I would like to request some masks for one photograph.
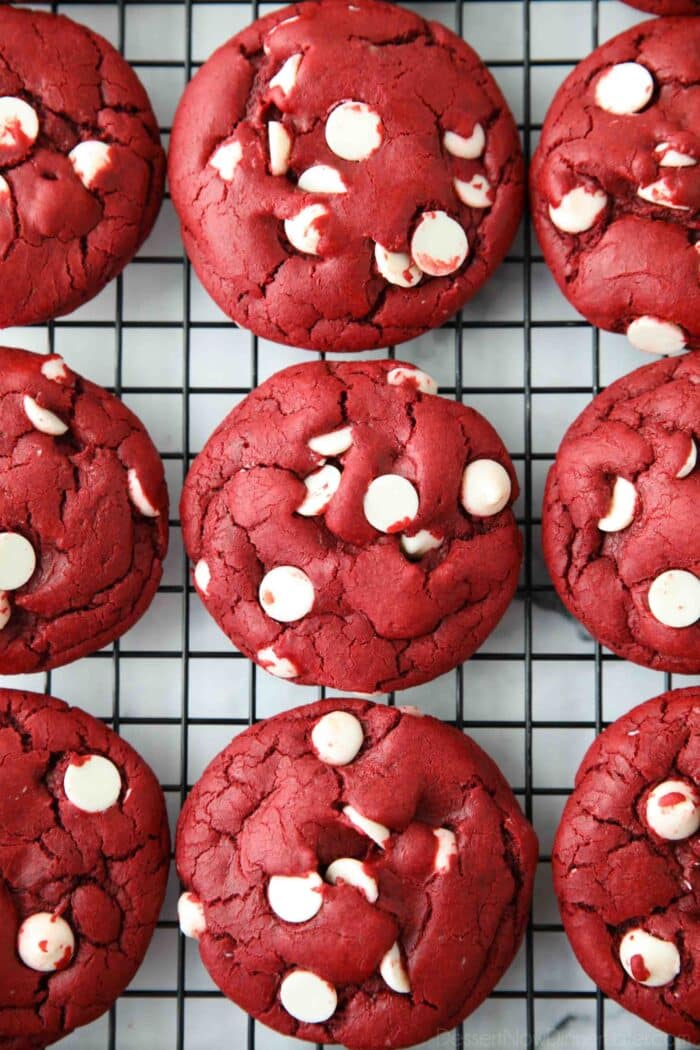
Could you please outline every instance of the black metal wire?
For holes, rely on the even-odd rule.
[[[597,333],[592,334],[592,384],[575,386],[538,385],[533,382],[533,334],[544,329],[588,329],[584,320],[535,320],[532,308],[533,266],[543,262],[526,220],[522,252],[512,251],[506,262],[522,266],[523,318],[519,321],[470,321],[460,314],[443,326],[454,334],[454,385],[440,388],[460,401],[474,394],[515,394],[523,397],[524,452],[512,456],[523,472],[525,557],[524,578],[516,599],[524,606],[523,646],[511,652],[480,652],[472,660],[522,663],[524,679],[524,706],[522,719],[470,719],[462,667],[454,673],[454,725],[461,729],[516,730],[523,733],[524,783],[513,786],[529,819],[533,819],[535,799],[553,797],[564,800],[571,788],[535,785],[533,774],[533,734],[540,729],[600,730],[604,727],[603,668],[619,659],[596,646],[591,652],[539,652],[533,647],[534,603],[553,594],[552,586],[535,583],[533,576],[534,529],[539,525],[539,508],[534,505],[533,465],[550,461],[551,455],[533,451],[533,395],[593,395],[600,386],[600,351]],[[191,268],[186,256],[144,252],[131,266],[165,266],[182,277],[182,320],[139,320],[125,314],[124,281],[117,280],[114,318],[100,320],[60,319],[48,326],[48,348],[53,351],[58,331],[87,329],[114,333],[116,353],[113,390],[119,395],[181,396],[182,450],[163,453],[164,461],[178,463],[183,479],[191,460],[191,396],[207,394],[244,395],[259,382],[260,364],[258,339],[251,337],[251,387],[238,385],[236,364],[231,365],[231,384],[222,386],[194,385],[191,381],[191,348],[193,332],[237,329],[231,321],[194,319],[192,315]],[[258,719],[257,671],[251,670],[246,717],[202,718],[190,714],[190,667],[200,660],[228,660],[235,676],[241,653],[191,649],[190,604],[193,592],[186,563],[177,584],[163,585],[158,593],[180,596],[182,624],[178,649],[131,649],[127,640],[87,659],[111,661],[113,668],[113,701],[110,721],[116,728],[133,726],[178,727],[180,736],[179,781],[162,787],[183,802],[189,790],[189,735],[192,727],[213,726],[238,730]],[[538,1038],[537,1002],[566,1000],[596,1003],[596,1048],[605,1050],[605,1001],[599,991],[537,989],[535,970],[535,939],[538,934],[562,934],[561,923],[530,922],[525,939],[525,988],[493,992],[490,999],[524,1004],[523,1031],[494,1031],[493,1045],[535,1046]],[[594,669],[595,693],[591,719],[535,719],[533,715],[533,669],[535,664],[573,661]],[[124,715],[121,708],[121,669],[131,660],[178,660],[182,676],[180,713],[172,717]],[[124,333],[157,329],[182,332],[182,384],[149,386],[124,382]],[[523,333],[524,374],[522,386],[472,387],[464,337],[474,330],[486,332],[511,330]],[[192,31],[197,8],[221,5],[223,19],[231,0],[103,0],[117,10],[117,43],[123,54],[128,23],[139,16],[135,6],[169,6],[182,9],[186,40],[183,59],[140,58],[131,63],[137,72],[171,69],[183,71],[185,83],[202,63],[193,57]],[[537,58],[532,56],[531,0],[522,0],[523,59],[490,61],[491,69],[519,69],[522,75],[524,152],[529,161],[532,133],[542,126],[532,121],[532,70],[577,64],[578,57]],[[178,935],[176,968],[177,984],[175,988],[126,990],[124,1000],[171,999],[176,1013],[176,1050],[187,1050],[187,1002],[220,998],[220,992],[186,987],[186,940]],[[106,1050],[128,1050],[128,1036],[119,1030],[119,1005],[109,1015]],[[480,0],[451,0],[456,32],[462,35],[465,12]],[[591,0],[591,45],[598,44],[599,0]],[[469,1020],[454,1032],[455,1050],[468,1046]],[[232,0],[248,11],[252,20],[258,16],[259,0]],[[250,1019],[246,1031],[246,1050],[255,1050],[256,1024]],[[157,924],[160,930],[176,931],[178,925],[172,917]],[[71,0],[71,8],[95,6],[95,0]],[[177,507],[172,507],[170,527],[178,527]],[[46,6],[59,11],[62,5],[54,0]],[[539,862],[549,864],[551,857],[543,852]],[[45,686],[48,692],[52,678],[47,674]],[[424,0],[426,7],[441,0]]]

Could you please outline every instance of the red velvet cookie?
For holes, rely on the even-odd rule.
[[[700,13],[700,0],[625,0],[629,5],[641,10],[660,15],[673,15],[696,14]]]
[[[131,259],[151,229],[161,203],[165,165],[156,122],[147,95],[129,65],[105,39],[65,17],[2,4],[0,16],[0,327],[42,322],[73,310],[97,294]]]
[[[513,466],[499,437],[482,416],[461,404],[435,395],[435,381],[413,366],[394,361],[338,363],[318,362],[287,368],[257,388],[222,422],[192,466],[183,491],[181,514],[186,550],[195,564],[194,583],[207,608],[238,648],[273,674],[305,684],[324,684],[347,692],[402,689],[432,679],[469,657],[500,620],[516,589],[522,544],[511,508],[518,492]]]
[[[547,114],[531,174],[533,212],[536,229],[546,260],[563,293],[591,323],[611,331],[624,332],[638,349],[664,354],[700,345],[700,22],[696,18],[667,18],[646,22],[612,39],[579,64],[560,88]]]
[[[142,424],[116,397],[72,372],[58,356],[42,356],[15,349],[0,348],[0,675],[51,669],[103,647],[124,633],[143,614],[156,592],[168,543],[168,502],[161,460]]]
[[[397,1048],[417,1044],[457,1025],[487,996],[512,961],[521,940],[529,910],[537,852],[537,839],[496,765],[468,736],[412,708],[397,709],[355,700],[329,700],[293,710],[247,729],[213,760],[189,796],[177,825],[176,862],[185,887],[179,909],[183,931],[198,938],[202,961],[223,993],[273,1029],[307,1040],[356,1048]]]
[[[314,350],[360,350],[404,341],[444,322],[478,290],[502,259],[515,233],[522,211],[523,167],[518,131],[502,94],[476,53],[454,33],[393,4],[362,0],[352,4],[328,0],[285,8],[259,20],[216,51],[187,87],[174,122],[169,161],[169,180],[187,251],[204,286],[228,316],[265,338]]]
[[[658,670],[700,674],[700,540],[695,524],[700,504],[700,470],[696,469],[697,441],[700,436],[700,360],[693,354],[649,364],[620,379],[598,396],[569,428],[547,480],[543,512],[543,545],[548,568],[562,601],[599,641],[622,657]]]
[[[48,696],[2,689],[0,695],[0,1044],[4,1050],[39,1050],[104,1013],[129,983],[145,955],[164,897],[169,865],[169,835],[163,795],[151,769],[125,741],[92,716]]]
[[[700,927],[697,920],[700,892],[700,689],[690,688],[666,693],[638,706],[603,732],[587,752],[576,778],[575,790],[567,804],[555,840],[552,860],[555,886],[566,932],[582,967],[607,995],[658,1028],[694,1043],[700,1042],[700,987],[697,980],[697,962],[700,957]]]

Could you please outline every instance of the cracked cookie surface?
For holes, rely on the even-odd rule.
[[[46,356],[0,347],[0,654],[0,674],[15,674],[50,669],[105,646],[125,632],[144,613],[158,588],[168,541],[168,504],[162,462],[142,424],[117,397],[77,375],[56,355]]]
[[[412,338],[446,320],[472,296],[501,261],[513,237],[522,212],[523,164],[517,128],[501,92],[477,55],[451,31],[392,4],[362,1],[349,5],[334,1],[288,6],[254,23],[215,52],[187,87],[175,119],[169,157],[169,181],[188,253],[207,291],[230,317],[265,338],[310,349],[337,351],[382,347]]]
[[[548,476],[543,505],[543,548],[550,575],[564,604],[600,642],[624,658],[658,670],[695,674],[700,671],[700,545],[694,524],[700,502],[700,471],[697,466],[697,441],[700,437],[700,361],[692,354],[648,364],[612,384],[591,403],[567,431]]]
[[[108,42],[90,30],[65,17],[3,4],[0,8],[0,287],[0,328],[43,322],[73,310],[97,294],[130,260],[149,233],[159,209],[163,192],[165,161],[154,116],[147,95],[130,66]]]
[[[609,41],[580,63],[560,88],[548,112],[531,171],[533,218],[545,258],[562,291],[581,314],[600,328],[623,333],[641,350],[665,354],[700,345],[700,21],[695,18],[663,18],[643,23]]]
[[[658,1028],[694,1043],[700,1042],[700,993],[696,976],[700,939],[698,930],[700,794],[700,689],[690,688],[666,693],[634,708],[599,735],[584,758],[555,839],[552,859],[555,885],[565,929],[581,965],[604,993]]]
[[[89,714],[44,695],[1,689],[0,694],[0,917],[0,1043],[4,1050],[39,1050],[104,1013],[131,980],[146,952],[163,901],[169,865],[169,837],[163,794],[149,766],[125,741]]]
[[[182,493],[181,514],[186,551],[195,564],[194,582],[206,608],[239,649],[273,674],[305,684],[325,684],[347,692],[401,689],[432,679],[469,657],[501,619],[516,589],[522,543],[511,507],[519,491],[508,453],[490,424],[473,409],[434,394],[438,387],[425,372],[397,361],[310,362],[277,373],[246,397],[219,426],[193,464]]]
[[[466,735],[414,709],[397,709],[355,700],[327,700],[281,714],[244,731],[212,762],[189,795],[178,823],[176,858],[188,908],[196,907],[201,917],[195,932],[204,965],[224,993],[268,1026],[303,1039],[358,1048],[393,1048],[414,1045],[455,1026],[487,996],[515,956],[528,917],[538,844],[507,783],[491,759]]]

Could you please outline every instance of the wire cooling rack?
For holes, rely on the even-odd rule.
[[[572,311],[549,276],[529,225],[525,225],[501,270],[461,315],[443,328],[399,348],[398,354],[431,372],[445,396],[465,399],[497,426],[513,455],[523,488],[517,509],[527,545],[520,592],[499,628],[470,663],[428,685],[402,693],[402,700],[463,727],[497,759],[540,835],[541,850],[532,922],[519,956],[492,996],[460,1029],[424,1045],[435,1050],[662,1048],[680,1046],[602,998],[578,966],[563,934],[551,886],[549,859],[552,836],[584,750],[601,727],[634,704],[669,687],[671,677],[634,667],[601,650],[562,610],[547,579],[540,555],[539,518],[544,478],[565,427],[600,388],[644,361],[622,338],[595,332]],[[171,499],[171,549],[162,586],[148,614],[117,645],[52,674],[5,679],[2,684],[49,690],[109,722],[140,750],[158,773],[168,800],[172,828],[185,793],[211,758],[251,721],[315,698],[321,691],[298,687],[260,672],[236,652],[205,613],[191,587],[178,529],[177,506],[184,473],[215,425],[255,385],[280,368],[314,356],[259,340],[228,322],[202,290],[183,255],[171,202],[167,199],[154,233],[122,277],[75,314],[44,328],[12,329],[2,337],[6,344],[61,353],[75,369],[119,393],[147,424],[165,461]],[[510,102],[530,157],[547,107],[561,80],[594,46],[645,16],[615,0],[429,0],[407,6],[462,33],[489,64]],[[111,1013],[59,1043],[66,1050],[290,1050],[307,1046],[258,1026],[219,995],[199,962],[196,944],[179,936],[176,920],[177,879],[172,875],[164,913],[144,965]],[[219,43],[275,5],[217,0],[76,0],[35,6],[68,14],[108,37],[129,59],[151,94],[166,146],[174,108],[190,75]]]

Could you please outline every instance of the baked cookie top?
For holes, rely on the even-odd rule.
[[[471,408],[436,395],[437,385],[423,370],[395,361],[316,362],[287,368],[258,387],[222,422],[193,464],[182,493],[181,516],[186,549],[195,566],[194,583],[207,608],[237,647],[272,673],[305,684],[325,684],[351,693],[404,688],[443,674],[473,653],[501,618],[516,589],[522,543],[511,507],[519,492],[514,470],[501,440],[487,421]]]
[[[635,708],[603,732],[588,751],[577,774],[574,794],[569,798],[554,844],[552,864],[564,925],[581,965],[604,993],[660,1029],[696,1044],[700,1039],[700,991],[696,977],[700,940],[697,917],[700,897],[700,871],[698,864],[700,817],[700,689],[670,691]]]
[[[130,260],[152,227],[162,199],[165,160],[149,99],[131,67],[105,39],[65,17],[3,4],[0,8],[0,292],[0,328],[42,322],[73,310],[99,292]]]
[[[625,333],[638,349],[664,354],[700,346],[700,21],[695,18],[664,18],[646,22],[610,40],[577,66],[558,91],[547,115],[531,173],[533,213],[538,236],[547,262],[565,295],[590,322],[604,329]]]
[[[169,865],[169,836],[163,794],[149,766],[123,739],[89,714],[48,696],[1,689],[0,704],[0,1042],[5,1050],[39,1050],[106,1011],[132,978],[145,954],[163,902]]]
[[[523,165],[517,129],[502,94],[474,50],[449,30],[392,4],[361,0],[356,5],[329,0],[287,7],[255,22],[214,53],[189,84],[175,118],[169,158],[169,180],[188,252],[207,290],[230,317],[268,339],[316,350],[359,350],[404,341],[442,323],[471,297],[500,262],[515,233],[522,211]]]
[[[145,611],[157,589],[168,542],[168,503],[162,463],[143,425],[118,398],[73,372],[58,355],[44,356],[9,348],[0,348],[0,627],[0,674],[17,674],[56,667],[102,647],[124,633]]]
[[[289,711],[244,731],[212,762],[190,794],[179,821],[175,857],[186,890],[179,905],[183,930],[198,939],[203,963],[225,994],[273,1029],[308,1040],[357,1048],[410,1046],[455,1026],[485,998],[512,960],[521,939],[529,909],[538,842],[506,782],[490,758],[463,733],[414,709],[395,709],[360,701],[330,700]]]
[[[590,404],[568,430],[547,479],[543,509],[543,544],[546,561],[557,591],[567,607],[599,641],[626,659],[661,670],[693,674],[700,673],[700,542],[695,524],[700,500],[700,471],[696,468],[697,441],[700,436],[700,359],[691,354],[646,365],[612,384]]]

